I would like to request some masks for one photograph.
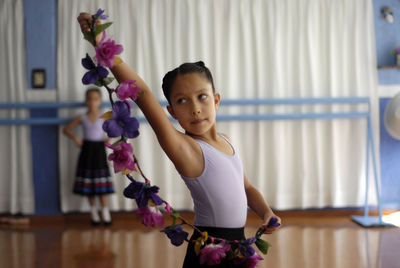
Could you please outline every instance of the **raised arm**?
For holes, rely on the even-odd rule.
[[[142,111],[155,133],[163,150],[169,155],[173,152],[182,138],[183,135],[176,130],[173,126],[162,107],[155,96],[144,81],[141,78],[127,63],[123,62],[110,69],[111,71],[119,83],[128,80],[136,80],[136,85],[139,89],[137,98],[135,102]]]
[[[111,68],[111,71],[119,83],[129,80],[136,80],[136,85],[139,89],[137,98],[135,102],[142,111],[155,133],[162,148],[180,172],[183,170],[179,167],[187,167],[187,162],[193,160],[193,162],[197,162],[197,154],[191,153],[196,146],[194,141],[184,134],[176,130],[170,121],[162,107],[147,85],[135,71],[125,62],[121,62]],[[87,13],[81,13],[77,19],[80,24],[82,32],[87,32],[89,29],[87,22],[91,23],[92,19],[91,15]],[[97,41],[101,40],[101,34],[95,38]],[[201,157],[201,153],[199,153],[199,157]]]

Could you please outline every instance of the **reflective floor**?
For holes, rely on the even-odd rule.
[[[177,247],[171,245],[165,235],[156,230],[143,227],[134,216],[123,214],[114,216],[114,225],[110,227],[91,227],[87,222],[87,215],[82,214],[75,216],[71,216],[66,220],[35,217],[27,224],[0,224],[0,267],[4,268],[41,267],[83,267],[87,268],[92,267],[136,267],[140,268],[165,267],[181,267],[185,251],[185,246]],[[257,267],[271,267],[276,268],[297,267],[341,267],[362,268],[371,267],[396,268],[400,267],[400,229],[395,227],[391,228],[364,228],[354,223],[346,216],[320,216],[316,217],[292,216],[287,213],[283,216],[284,225],[276,234],[262,237],[273,245],[269,252]],[[246,230],[247,236],[253,236],[256,232],[258,221],[253,214],[249,214],[249,218]],[[193,216],[189,214],[185,218]]]

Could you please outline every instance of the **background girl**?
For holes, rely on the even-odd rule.
[[[99,225],[101,222],[96,205],[95,198],[97,195],[99,197],[102,209],[102,220],[105,225],[111,225],[112,221],[107,202],[106,194],[114,193],[114,189],[109,170],[106,155],[104,143],[106,139],[102,128],[103,120],[100,116],[100,112],[99,107],[102,101],[101,92],[98,88],[91,88],[86,91],[86,98],[85,102],[88,110],[85,114],[78,116],[64,128],[64,134],[73,140],[76,146],[81,148],[77,166],[76,175],[73,191],[76,194],[87,196],[90,205],[91,219],[92,225]],[[81,123],[83,130],[83,140],[74,134],[71,130]]]

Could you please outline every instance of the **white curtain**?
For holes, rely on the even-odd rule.
[[[17,213],[30,214],[34,213],[34,195],[32,177],[30,130],[29,126],[24,126],[2,125],[0,128],[0,150],[1,154],[0,167],[0,213]],[[2,63],[0,66],[0,79],[2,88],[0,91],[0,102],[5,103],[20,102],[24,102],[26,94],[25,65],[24,17],[23,4],[23,0],[2,0],[0,4],[0,56]],[[0,118],[8,119],[25,118],[30,115],[25,111],[17,110],[0,110]]]
[[[154,0],[118,1],[72,1],[60,0],[58,4],[59,14],[58,71],[60,100],[82,100],[83,89],[80,80],[85,71],[80,65],[80,60],[88,50],[93,56],[93,50],[82,37],[75,19],[80,11],[94,12],[101,7],[114,23],[106,33],[124,46],[123,59],[136,69],[158,97],[162,99],[161,83],[164,73],[184,62],[203,60],[213,73],[217,89],[224,99],[346,97],[367,96],[372,98],[373,118],[376,122],[376,67],[372,1],[346,0],[206,0],[200,1],[178,0],[162,1]],[[241,154],[247,174],[251,181],[263,194],[272,207],[279,209],[322,207],[345,207],[362,205],[364,194],[366,139],[366,119],[342,119],[322,120],[218,122],[218,130],[229,135]],[[152,182],[161,187],[161,195],[177,209],[191,209],[192,205],[189,194],[173,167],[161,150],[149,126],[144,123],[140,128],[141,136],[133,141],[134,149],[142,164],[142,168]],[[331,112],[364,111],[368,108],[361,105],[334,105],[296,106],[253,107],[222,107],[218,114],[304,112]],[[75,208],[70,192],[73,170],[71,166],[76,160],[76,152],[66,140],[60,141],[62,200],[64,211]],[[115,208],[122,209],[129,207],[119,192],[114,203]],[[119,184],[124,178],[116,178]],[[64,115],[72,115],[67,110]]]

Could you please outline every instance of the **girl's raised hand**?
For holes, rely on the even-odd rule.
[[[89,25],[92,24],[93,18],[91,14],[85,12],[81,12],[77,18],[77,20],[80,25],[81,30],[83,34],[90,31],[90,29]],[[100,41],[102,36],[102,32],[96,36],[96,43],[98,44]],[[97,19],[95,26],[97,26],[101,24],[102,23],[100,19],[98,21]]]
[[[88,23],[91,24],[92,22],[92,15],[88,14],[90,13],[81,12],[77,18],[78,22],[80,25],[80,26],[82,33],[88,32],[90,29]]]

